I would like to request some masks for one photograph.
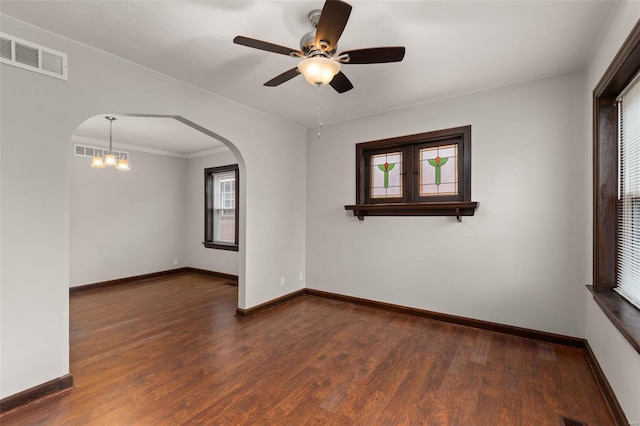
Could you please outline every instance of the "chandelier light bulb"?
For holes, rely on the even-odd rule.
[[[117,161],[115,155],[112,153],[110,153],[105,156],[104,163],[105,166],[115,166],[117,165]]]
[[[104,162],[102,156],[96,155],[98,156],[94,156],[92,160],[91,168],[105,168]]]
[[[118,161],[118,165],[115,167],[119,170],[130,170],[130,169],[128,165],[128,160],[122,158]]]

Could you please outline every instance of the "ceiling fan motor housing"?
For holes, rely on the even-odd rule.
[[[322,10],[318,9],[310,11],[307,16],[314,30],[303,35],[300,41],[300,49],[307,57],[321,55],[328,57],[332,56],[336,53],[337,47],[337,43],[331,50],[327,50],[330,44],[330,43],[322,40],[320,46],[316,46],[315,42],[316,38],[316,29],[319,22]]]
[[[334,55],[337,49],[337,45],[330,50],[326,50],[326,45],[319,47],[315,45],[316,31],[312,31],[303,35],[300,41],[300,50],[308,57],[320,55],[330,57]]]

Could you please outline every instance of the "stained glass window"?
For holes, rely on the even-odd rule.
[[[389,215],[396,206],[398,215],[438,215],[435,209],[428,211],[422,207],[438,205],[436,209],[452,208],[453,203],[471,203],[471,143],[471,126],[460,127],[361,143],[356,144],[356,205],[376,204],[375,208],[369,209],[367,215]],[[477,203],[469,208],[463,215],[472,215]]]
[[[458,145],[455,144],[419,149],[420,164],[419,173],[420,173],[419,186],[420,196],[449,196],[458,194]]]
[[[371,178],[370,184],[371,198],[395,198],[402,197],[403,193],[402,180],[402,152],[391,152],[371,156],[371,166],[370,168]]]

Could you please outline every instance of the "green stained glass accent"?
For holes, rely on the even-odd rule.
[[[433,159],[428,159],[428,163],[434,167],[435,167],[435,184],[440,186],[441,182],[441,167],[445,165],[447,163],[448,159],[449,158],[445,158],[437,157]]]
[[[379,164],[378,167],[384,174],[384,188],[388,188],[389,184],[389,177],[388,173],[394,168],[395,164],[396,163],[389,163],[385,162],[384,164]]]

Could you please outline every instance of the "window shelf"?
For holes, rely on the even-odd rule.
[[[462,222],[462,216],[473,216],[479,204],[478,202],[428,202],[426,203],[386,203],[345,205],[345,210],[351,210],[356,217],[360,220],[364,220],[364,216],[456,216],[459,222]]]
[[[634,349],[640,354],[640,310],[626,300],[612,289],[596,289],[592,286],[587,286],[587,288],[592,294],[595,301],[609,319]]]

